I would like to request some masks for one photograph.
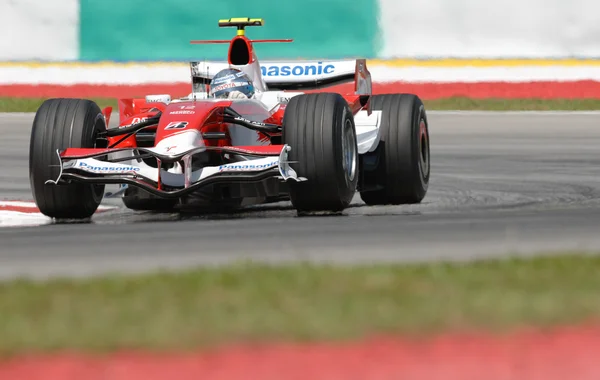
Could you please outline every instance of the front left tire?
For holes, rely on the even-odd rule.
[[[48,185],[44,183],[48,180],[56,180],[60,172],[60,162],[56,151],[68,148],[101,148],[97,142],[97,136],[106,130],[105,118],[97,104],[93,101],[80,99],[56,98],[46,100],[37,111],[33,122],[30,140],[29,165],[30,184],[35,202],[41,213],[51,218],[68,219],[83,219],[92,216],[100,204],[103,198],[105,186],[96,184],[92,185],[73,182],[68,184],[60,185]]]
[[[305,212],[324,211],[339,212],[347,208],[356,192],[358,180],[358,151],[354,119],[347,102],[342,96],[336,93],[315,93],[295,96],[291,98],[286,108],[283,123],[283,142],[291,147],[288,157],[299,177],[306,177],[307,181],[299,182],[289,181],[291,202],[299,213]]]

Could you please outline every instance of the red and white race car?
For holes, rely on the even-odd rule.
[[[325,61],[259,62],[253,49],[253,42],[287,42],[291,40],[249,40],[245,34],[245,27],[264,25],[261,19],[237,18],[218,21],[221,27],[238,27],[237,36],[227,41],[191,41],[197,43],[229,43],[228,62],[195,61],[190,63],[192,93],[183,99],[171,99],[171,95],[149,95],[142,99],[119,99],[119,127],[107,129],[112,108],[101,110],[93,101],[81,99],[47,99],[38,110],[33,123],[30,146],[30,179],[35,202],[43,214],[55,218],[88,218],[96,211],[104,196],[122,196],[126,207],[137,210],[175,210],[189,206],[221,209],[289,199],[299,214],[315,211],[340,212],[348,206],[358,190],[366,205],[419,203],[427,193],[430,173],[428,123],[423,103],[418,96],[411,94],[372,95],[371,77],[364,59]],[[216,74],[226,68],[238,69],[250,78],[256,91],[251,98],[224,99],[212,96],[209,87]],[[354,92],[344,95],[323,90],[327,86],[354,81]],[[105,194],[105,184],[120,184],[120,190],[112,194]]]

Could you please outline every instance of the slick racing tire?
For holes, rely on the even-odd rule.
[[[321,211],[340,212],[349,205],[356,191],[358,179],[358,151],[354,119],[347,102],[341,95],[334,93],[316,93],[293,96],[286,108],[283,123],[283,143],[291,147],[288,159],[299,177],[306,177],[307,181],[297,182],[289,180],[291,202],[299,213]]]
[[[363,173],[376,179],[377,190],[360,191],[361,199],[368,205],[391,205],[420,203],[427,193],[430,174],[430,158],[428,124],[426,113],[423,103],[416,95],[410,94],[387,94],[371,96],[372,111],[381,111],[380,140],[376,153],[378,161],[373,173]]]
[[[100,204],[103,198],[105,186],[85,184],[74,182],[62,185],[44,184],[49,180],[56,180],[61,170],[57,150],[62,150],[68,148],[99,148],[106,147],[106,140],[97,140],[98,133],[106,131],[105,119],[97,104],[89,100],[77,99],[48,99],[40,107],[36,113],[33,123],[30,142],[29,163],[30,182],[34,199],[41,213],[51,218],[68,219],[83,219],[92,216]]]
[[[128,187],[122,199],[125,206],[130,209],[138,211],[148,211],[165,212],[172,211],[177,204],[177,199],[165,199],[155,198],[149,193],[141,189],[133,187]]]

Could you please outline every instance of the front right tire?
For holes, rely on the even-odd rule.
[[[307,181],[297,182],[289,180],[291,202],[299,213],[319,211],[339,212],[348,207],[356,191],[358,180],[358,152],[354,119],[347,102],[341,95],[334,93],[312,93],[292,97],[286,108],[283,123],[283,143],[292,147],[287,158],[294,163],[290,164],[300,177],[306,177]]]

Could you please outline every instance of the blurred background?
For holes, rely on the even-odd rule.
[[[600,53],[598,43],[600,32],[596,14],[600,7],[595,0],[575,0],[567,2],[559,0],[507,0],[500,3],[486,0],[363,0],[355,2],[344,0],[314,0],[274,2],[269,0],[155,0],[151,2],[143,0],[56,0],[43,2],[36,0],[2,0],[0,4],[0,23],[4,37],[0,43],[0,60],[89,61],[167,61],[197,59],[199,55],[212,59],[222,58],[223,47],[190,46],[189,39],[231,38],[231,30],[217,28],[217,19],[235,17],[259,17],[265,19],[265,26],[248,32],[255,38],[294,38],[296,43],[290,45],[264,44],[256,48],[263,59],[288,58],[338,58],[359,56],[369,58],[510,58],[536,58],[597,57]]]
[[[191,45],[189,41],[195,39],[230,39],[234,32],[231,28],[217,28],[218,19],[234,17],[257,17],[265,19],[265,26],[248,28],[250,38],[292,38],[295,42],[284,44],[255,44],[259,60],[368,58],[374,83],[390,85],[374,88],[375,93],[394,90],[416,93],[426,100],[454,97],[480,98],[596,98],[600,96],[600,67],[594,59],[600,56],[600,27],[595,16],[598,5],[594,0],[575,0],[567,3],[559,0],[506,0],[501,3],[475,0],[426,0],[417,2],[404,0],[365,0],[358,2],[339,0],[314,0],[275,2],[268,0],[195,0],[127,0],[55,0],[48,2],[33,0],[1,0],[0,5],[0,27],[5,37],[0,42],[0,97],[56,96],[74,93],[64,86],[79,85],[77,94],[94,97],[140,96],[149,91],[168,92],[176,96],[185,95],[189,90],[188,60],[226,60],[227,45]]]

